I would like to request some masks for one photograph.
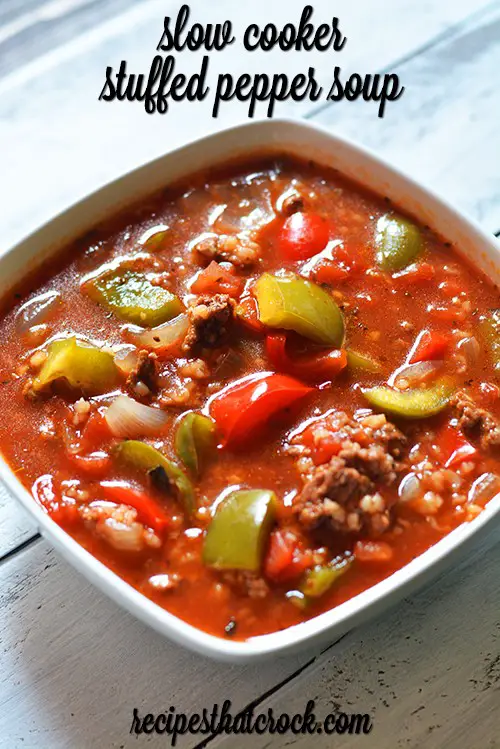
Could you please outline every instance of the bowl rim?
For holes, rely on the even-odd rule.
[[[0,452],[0,480],[34,519],[43,537],[48,539],[58,551],[103,592],[152,628],[176,642],[204,655],[235,663],[244,663],[304,649],[313,642],[331,640],[387,607],[424,583],[431,571],[443,569],[454,554],[488,531],[494,520],[500,521],[500,495],[492,499],[480,515],[470,522],[465,522],[392,575],[338,606],[292,627],[240,641],[232,641],[208,633],[162,608],[130,585],[86,550],[43,511],[32,495],[21,483]],[[52,229],[68,222],[75,213],[105,193],[109,196],[119,191],[121,187],[174,157],[178,158],[195,148],[209,148],[230,136],[241,137],[241,156],[257,154],[259,149],[245,147],[245,137],[252,131],[261,131],[263,143],[262,152],[268,147],[283,151],[280,141],[283,131],[289,134],[305,133],[325,139],[331,148],[338,146],[359,157],[369,166],[382,170],[389,183],[394,180],[402,181],[416,197],[426,200],[458,222],[467,235],[498,259],[500,255],[500,248],[493,236],[486,233],[477,222],[460,212],[432,190],[418,182],[367,148],[316,123],[292,118],[277,118],[270,120],[255,120],[223,129],[192,141],[119,176],[70,206],[0,255],[0,269],[7,258],[24,251],[40,239],[40,248],[33,253],[34,259],[44,247],[45,237]],[[219,157],[211,163],[212,167],[222,164],[225,160]],[[86,229],[91,229],[99,221],[90,219]],[[185,178],[194,173],[192,169],[185,172]],[[166,178],[165,187],[170,183]]]

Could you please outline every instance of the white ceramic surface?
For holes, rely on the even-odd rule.
[[[248,153],[265,150],[294,153],[334,168],[377,192],[386,196],[448,239],[457,249],[498,283],[500,279],[500,250],[493,238],[485,234],[478,225],[458,213],[448,204],[369,152],[316,126],[291,120],[268,120],[235,127],[200,140],[168,154],[114,181],[72,207],[0,257],[0,295],[21,279],[29,269],[37,266],[68,241],[80,235],[117,210],[166,185],[199,170]],[[33,517],[41,532],[76,568],[117,602],[154,628],[177,642],[209,656],[235,662],[242,662],[297,650],[312,645],[330,642],[369,617],[381,611],[432,578],[474,545],[499,521],[500,499],[492,500],[482,514],[472,522],[461,526],[419,557],[387,579],[336,608],[292,628],[241,642],[229,641],[206,634],[177,618],[144,597],[89,554],[44,513],[4,461],[0,459],[0,478]]]

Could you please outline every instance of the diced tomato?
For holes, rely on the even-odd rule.
[[[320,284],[334,285],[349,278],[349,270],[345,267],[340,265],[333,261],[322,259],[314,267],[312,271],[312,275],[315,281]]]
[[[413,364],[421,361],[438,360],[443,358],[449,346],[449,337],[440,333],[424,330],[419,335],[414,345],[407,363]]]
[[[443,461],[446,468],[452,468],[467,460],[476,460],[479,454],[477,449],[468,441],[460,430],[451,424],[447,424],[440,432],[437,437],[437,443],[440,449]]]
[[[393,549],[388,543],[379,541],[357,541],[354,546],[354,554],[357,561],[369,563],[385,563],[390,561],[393,557]]]
[[[101,450],[100,450],[87,454],[73,454],[69,451],[67,454],[68,459],[75,467],[84,472],[94,476],[100,476],[106,473],[111,468],[111,458],[107,453]]]
[[[392,278],[396,286],[406,287],[410,287],[418,285],[426,285],[435,278],[435,270],[434,266],[427,262],[423,262],[418,264],[413,264],[403,271],[393,274]]]
[[[251,296],[248,296],[241,300],[236,309],[236,314],[241,323],[250,330],[255,333],[263,333],[265,330],[265,326],[261,323],[259,319],[257,302],[255,298]]]
[[[325,218],[313,213],[297,212],[286,219],[281,230],[278,235],[278,244],[281,256],[290,260],[304,260],[313,256],[325,248],[329,240],[330,232],[329,222]]]
[[[238,446],[251,442],[257,433],[264,428],[271,418],[311,393],[313,389],[290,377],[270,372],[265,372],[247,376],[228,385],[213,397],[209,403],[209,412],[223,435],[225,445]]]
[[[194,294],[208,294],[225,293],[235,298],[240,296],[243,286],[243,281],[227,268],[213,260],[206,268],[199,272],[193,281],[191,282],[190,289]]]
[[[136,489],[122,482],[102,482],[100,485],[104,492],[104,496],[111,501],[132,507],[137,510],[138,516],[138,520],[152,529],[161,533],[166,529],[169,523],[169,519],[167,515],[151,497],[144,492]]]
[[[317,442],[311,450],[311,457],[315,465],[321,465],[328,462],[332,457],[340,452],[341,444],[338,439],[334,434],[329,434]]]
[[[456,278],[450,278],[446,280],[441,282],[438,287],[447,297],[452,298],[458,295],[464,290],[463,287]]]
[[[267,335],[266,342],[266,352],[269,360],[273,367],[280,370],[284,370],[301,379],[319,382],[325,382],[337,376],[347,366],[347,355],[344,349],[336,349],[326,352],[302,355],[293,359],[286,350],[287,336],[283,334]]]
[[[87,452],[95,449],[99,447],[113,436],[105,419],[103,413],[97,410],[90,415],[83,430],[80,442],[83,451]]]
[[[266,577],[276,581],[285,581],[290,580],[299,576],[308,568],[312,565],[312,553],[310,549],[302,551],[295,535],[289,531],[278,529],[271,534],[268,552],[264,564],[264,573]]]

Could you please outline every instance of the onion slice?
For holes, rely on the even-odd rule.
[[[495,496],[500,493],[500,477],[493,473],[489,472],[485,472],[475,480],[468,494],[468,502],[471,503],[482,505],[489,501]]]
[[[444,364],[444,360],[437,360],[435,361],[423,361],[408,365],[404,365],[395,371],[388,380],[388,384],[398,388],[404,382],[409,387],[413,387],[430,380],[441,370]]]
[[[129,335],[129,339],[139,346],[159,353],[167,352],[181,344],[185,337],[189,327],[189,320],[186,313],[181,313],[176,317],[169,321],[161,325],[154,328],[138,331],[130,330]]]
[[[114,400],[105,413],[105,419],[112,434],[119,438],[134,438],[142,436],[153,436],[159,433],[166,424],[169,418],[167,414],[160,409],[141,404],[125,395],[121,395]]]
[[[471,368],[476,365],[479,359],[481,348],[479,343],[475,336],[471,336],[461,340],[458,345],[458,349],[465,357],[467,364]]]
[[[410,502],[418,499],[423,493],[420,479],[413,473],[408,473],[402,480],[399,486],[398,492],[399,496],[399,502],[404,503]]]
[[[23,334],[28,331],[31,327],[41,324],[49,317],[61,300],[60,294],[56,291],[49,291],[30,300],[21,306],[16,315],[16,329],[19,334]]]

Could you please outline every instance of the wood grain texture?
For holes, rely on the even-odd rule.
[[[15,86],[9,78],[0,83],[0,143],[10,144],[2,153],[3,184],[0,193],[5,209],[0,219],[4,247],[58,211],[117,174],[210,129],[243,119],[241,106],[232,104],[218,120],[211,120],[202,106],[198,113],[181,104],[166,117],[146,115],[138,105],[96,102],[106,65],[125,57],[140,70],[151,57],[162,15],[177,9],[174,3],[161,4],[147,0],[141,22],[116,19],[96,40],[89,33],[68,49],[56,52],[44,75],[32,70],[31,77]],[[436,76],[444,72],[428,61],[433,49],[431,40],[439,33],[447,39],[438,45],[445,60],[449,49],[457,50],[472,28],[483,28],[489,35],[489,23],[495,12],[476,10],[470,22],[463,23],[465,14],[482,6],[471,0],[461,0],[453,5],[430,0],[422,5],[392,0],[385,5],[386,26],[379,23],[379,8],[367,1],[361,7],[344,0],[334,7],[350,40],[338,57],[320,54],[310,58],[326,79],[338,59],[345,69],[364,71],[391,66],[392,60],[405,55],[412,59],[400,68],[407,91],[402,99],[388,108],[386,118],[378,121],[373,104],[330,107],[318,119],[373,146],[422,177],[444,190],[468,184],[474,174],[478,192],[464,192],[462,204],[479,217],[479,194],[487,202],[486,184],[481,175],[487,170],[489,181],[498,183],[490,143],[481,136],[484,130],[497,145],[500,137],[495,119],[483,116],[495,103],[495,90],[487,83],[489,71],[498,69],[498,46],[491,42],[480,59],[484,89],[456,95],[461,86],[443,87]],[[7,496],[0,495],[0,557],[28,537],[30,528],[25,512]],[[231,48],[221,54],[221,66],[239,73],[251,64],[253,71],[273,65],[275,70],[304,70],[304,55],[282,54],[262,58],[258,53],[234,56]],[[220,0],[209,7],[193,4],[193,13],[203,21],[234,17],[240,30],[253,19],[266,17],[264,0],[235,14],[229,0]],[[447,180],[449,159],[457,156],[448,141],[448,106],[458,110],[455,136],[474,146],[473,157],[458,161],[453,181]],[[467,64],[455,51],[448,66],[458,80],[469,81],[478,64],[476,57]],[[300,15],[302,0],[295,0],[273,11],[269,18],[277,23]],[[433,130],[427,128],[428,110],[437,99],[441,118],[436,117]],[[318,18],[332,17],[328,0],[314,4]],[[280,113],[299,114],[306,112],[306,104],[280,108]],[[470,114],[479,107],[483,117],[469,124]],[[411,130],[417,148],[405,141],[404,133]],[[424,168],[420,155],[420,137],[427,154]],[[423,77],[417,70],[430,64],[431,72]],[[427,42],[428,51],[419,55],[415,51]],[[428,101],[427,109],[418,110],[418,101]],[[78,81],[79,96],[74,98],[75,81]]]
[[[306,669],[298,680],[291,682],[258,707],[263,713],[272,707],[274,714],[302,712],[308,698],[316,700],[316,714],[320,719],[330,712],[367,713],[372,716],[373,728],[369,736],[294,736],[286,737],[282,745],[300,749],[314,745],[315,749],[335,747],[386,749],[486,749],[500,746],[498,734],[498,705],[500,682],[500,591],[496,582],[500,560],[499,545],[479,553],[424,591],[372,623],[355,630]],[[238,745],[250,749],[266,749],[280,744],[254,736],[240,740]],[[209,745],[215,749],[233,749],[235,738],[218,738]]]
[[[173,645],[120,609],[58,558],[45,542],[40,541],[0,566],[0,749],[86,749],[137,746],[137,738],[129,736],[133,708],[137,707],[141,713],[166,711],[172,704],[180,711],[192,711],[228,699],[232,700],[235,712],[309,661],[313,655],[307,654],[244,668],[218,664]],[[193,746],[197,741],[189,737],[180,745]],[[156,737],[157,746],[168,745],[164,737]]]
[[[139,746],[128,734],[132,707],[159,712],[174,703],[178,710],[195,710],[229,697],[239,709],[308,663],[303,673],[263,701],[258,710],[300,711],[309,697],[316,699],[318,716],[335,709],[373,713],[374,730],[364,744],[375,749],[486,749],[499,746],[497,712],[500,680],[498,546],[480,550],[466,564],[377,621],[353,632],[327,653],[311,661],[313,654],[246,668],[216,665],[170,644],[107,600],[40,541],[0,565],[0,748],[52,749]],[[460,23],[477,2],[393,3],[384,8],[389,23],[382,29],[379,7],[372,3],[337,3],[334,11],[350,25],[351,51],[339,61],[344,67],[361,71],[389,66],[407,52],[410,59],[398,67],[407,91],[380,122],[369,105],[337,105],[318,113],[318,120],[371,146],[458,203],[492,230],[500,228],[498,141],[499,2],[476,14],[472,22]],[[243,118],[237,107],[213,124],[203,111],[182,110],[168,118],[149,118],[129,105],[97,105],[95,98],[105,65],[126,56],[140,62],[139,47],[149,52],[156,41],[158,18],[174,4],[146,2],[142,23],[116,24],[47,55],[39,67],[47,72],[26,78],[24,71],[0,81],[0,134],[4,212],[0,219],[3,237],[12,239],[109,177],[209,128]],[[0,494],[0,556],[32,532],[21,509]],[[223,749],[312,745],[304,739],[216,739],[209,745]],[[316,748],[362,746],[356,737],[314,738]],[[193,4],[198,16],[229,15],[229,0],[211,4],[210,11]],[[241,22],[268,15],[259,3],[242,10]],[[447,37],[416,54],[410,54],[443,31]],[[141,744],[168,745],[164,737],[142,738]],[[331,4],[315,2],[316,12],[331,16]],[[230,61],[236,72],[248,64],[248,58]],[[287,20],[302,3],[287,3]],[[194,747],[196,741],[186,739],[182,746]]]
[[[318,114],[315,119],[338,132],[361,140],[427,186],[438,191],[455,205],[471,215],[488,230],[494,232],[500,228],[500,171],[497,167],[500,153],[500,130],[497,125],[500,108],[500,93],[494,72],[500,68],[500,4],[497,3],[460,32],[396,69],[406,88],[403,97],[388,110],[385,119],[375,118],[367,103],[336,103]]]

